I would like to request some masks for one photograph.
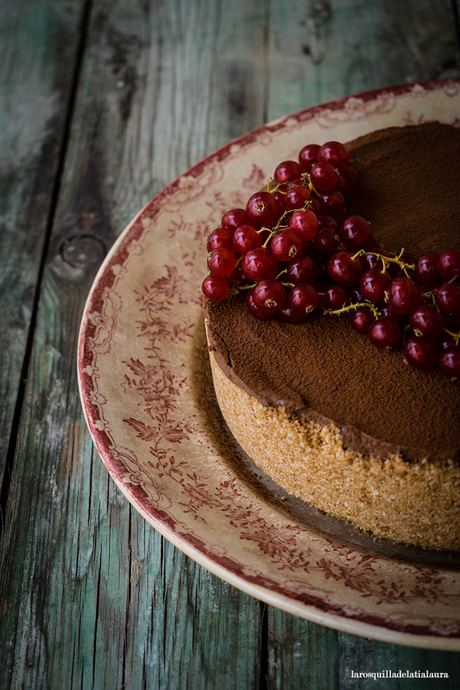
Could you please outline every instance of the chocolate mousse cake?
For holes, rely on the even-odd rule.
[[[288,492],[327,514],[349,521],[358,529],[395,542],[439,550],[460,550],[460,382],[442,374],[436,366],[424,372],[406,364],[401,346],[379,349],[349,326],[348,315],[334,316],[317,309],[303,323],[288,323],[277,317],[270,320],[258,320],[247,310],[245,293],[232,294],[217,302],[206,300],[205,319],[214,384],[221,411],[236,440],[260,468]],[[397,254],[403,248],[417,255],[434,250],[441,252],[460,245],[460,130],[437,122],[422,125],[382,130],[365,136],[347,145],[361,181],[357,193],[347,200],[346,216],[358,214],[371,223],[374,234],[386,249]]]

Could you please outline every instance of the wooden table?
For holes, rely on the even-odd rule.
[[[97,269],[113,242],[140,208],[179,174],[228,141],[272,119],[340,96],[394,84],[459,75],[457,0],[293,0],[285,3],[280,0],[4,0],[0,5],[0,240],[1,300],[0,459],[2,543],[0,557],[0,688],[272,688],[460,688],[460,654],[413,649],[339,633],[267,606],[216,578],[169,544],[132,509],[112,482],[96,452],[84,421],[77,390],[76,347],[82,309]],[[449,672],[448,681],[353,680],[349,671],[379,671],[386,668]]]

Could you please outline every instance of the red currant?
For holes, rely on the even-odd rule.
[[[228,295],[229,289],[229,283],[226,278],[210,274],[205,278],[202,284],[202,293],[209,299],[215,301],[221,301]]]
[[[277,190],[272,192],[272,197],[274,198],[276,206],[276,217],[279,218],[282,216],[286,209],[285,194]]]
[[[314,238],[318,230],[318,220],[316,215],[310,210],[306,209],[296,211],[292,214],[289,220],[289,226],[294,233],[303,241],[308,241]]]
[[[275,313],[284,306],[286,298],[286,289],[278,280],[270,279],[259,281],[252,291],[252,296],[255,306],[270,313]]]
[[[302,283],[307,283],[313,285],[317,277],[318,270],[316,264],[308,255],[302,254],[297,257],[288,263],[287,268],[287,282],[292,283],[295,285]]]
[[[221,223],[222,227],[226,228],[233,231],[241,225],[250,223],[249,219],[245,210],[239,208],[235,208],[230,210],[226,212],[222,218]]]
[[[355,215],[345,219],[339,230],[339,236],[344,245],[349,249],[356,252],[362,249],[367,249],[373,240],[373,232],[370,226],[366,220],[360,216]]]
[[[421,255],[416,264],[415,272],[418,282],[426,288],[433,288],[440,285],[442,283],[442,279],[437,269],[437,264],[441,256],[439,252],[434,251],[430,251]]]
[[[300,164],[294,161],[288,160],[290,161],[284,161],[277,166],[274,173],[274,180],[278,183],[285,183],[300,178],[304,171]]]
[[[350,287],[358,284],[363,272],[362,267],[362,263],[359,256],[355,256],[349,251],[340,251],[332,255],[329,260],[327,266],[328,274],[333,281],[345,287]]]
[[[302,248],[302,241],[298,236],[298,235],[291,230],[284,230],[274,236],[271,242],[270,246],[272,254],[280,261],[289,261],[298,255]]]
[[[382,270],[382,262],[380,257],[375,255],[378,254],[385,257],[385,256],[390,257],[390,255],[388,251],[381,247],[377,248],[371,250],[371,246],[367,249],[375,253],[366,253],[361,257],[363,264],[364,269],[367,270],[379,269]],[[387,261],[387,267],[390,265]]]
[[[226,228],[218,228],[209,235],[207,239],[207,251],[210,252],[214,249],[224,247],[229,250],[233,252],[233,232]]]
[[[241,266],[244,274],[249,278],[255,281],[257,281],[275,277],[279,270],[279,262],[271,252],[271,251],[264,247],[260,247],[254,250],[251,250],[244,255]]]
[[[314,245],[317,250],[323,253],[327,254],[331,254],[339,250],[340,245],[340,241],[337,232],[331,228],[327,227],[319,230],[314,239]]]
[[[345,192],[341,192],[347,197],[351,196],[356,193],[359,183],[359,176],[356,170],[350,166],[346,166],[341,172],[342,178],[346,181],[346,185]]]
[[[208,269],[215,275],[223,277],[227,276],[231,273],[235,266],[235,258],[232,252],[225,248],[219,248],[209,252],[207,261]]]
[[[318,162],[325,162],[330,164],[341,172],[348,165],[350,156],[348,150],[342,143],[335,141],[330,141],[321,146],[317,155]]]
[[[434,339],[438,337],[441,333],[446,324],[446,318],[440,315],[435,307],[429,304],[422,304],[419,308],[412,312],[409,318],[409,324],[417,337],[423,336]]]
[[[329,191],[336,185],[337,179],[337,175],[333,166],[326,162],[321,162],[316,164],[311,168],[310,175],[310,179],[315,189],[321,192]]]
[[[450,378],[460,378],[460,345],[454,345],[443,351],[439,357],[438,366],[442,374]]]
[[[377,268],[366,272],[361,277],[359,285],[359,290],[365,299],[375,303],[379,303],[384,302],[387,291],[392,280],[388,273],[382,273],[382,271]]]
[[[397,344],[401,336],[401,330],[397,323],[392,318],[384,317],[372,322],[368,330],[368,336],[371,343],[376,347],[380,349],[391,347]]]
[[[251,250],[262,246],[262,238],[254,226],[248,225],[243,225],[236,229],[233,235],[233,249],[241,254],[244,254]]]
[[[460,309],[460,286],[453,284],[439,286],[434,290],[436,303],[440,311],[446,314],[452,314],[456,312]]]
[[[306,172],[310,172],[311,168],[317,161],[317,157],[320,146],[316,144],[309,144],[301,149],[299,156],[299,162],[301,166]]]
[[[348,301],[348,294],[345,288],[339,285],[331,285],[333,286],[326,287],[321,297],[323,304],[327,310],[336,310],[342,308]]]
[[[409,314],[417,309],[422,300],[422,292],[420,287],[415,281],[410,278],[403,276],[394,279],[388,289],[389,304],[392,310],[398,314]]]
[[[437,269],[443,280],[446,282],[456,279],[460,274],[460,249],[454,249],[456,248],[445,251],[440,257],[437,265]]]
[[[367,307],[359,307],[351,313],[349,320],[351,326],[354,330],[360,334],[364,335],[368,334],[369,329],[371,325],[375,320],[375,317],[371,309]]]
[[[304,186],[296,185],[289,189],[285,195],[285,206],[286,210],[292,210],[303,209],[307,201],[311,201],[312,197],[310,192],[308,188]]]
[[[268,310],[259,307],[254,303],[253,296],[253,289],[247,295],[246,302],[247,308],[250,314],[254,317],[260,320],[270,320],[275,316],[276,312],[271,312]]]
[[[338,190],[334,190],[323,194],[319,197],[320,215],[327,215],[331,216],[335,219],[339,219],[343,214],[345,210],[346,204],[344,196]]]
[[[431,368],[436,364],[439,354],[437,346],[433,340],[423,337],[409,337],[406,341],[403,347],[403,353],[406,360],[412,367],[421,370],[427,370]]]
[[[286,306],[291,308],[295,312],[308,315],[315,310],[319,303],[319,294],[314,286],[303,283],[294,287],[290,292],[287,299]]]
[[[248,224],[254,224],[260,227],[264,226],[270,228],[275,225],[277,218],[277,204],[271,193],[261,191],[252,195],[248,201],[246,210],[249,220]]]

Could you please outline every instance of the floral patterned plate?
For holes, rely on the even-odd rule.
[[[460,571],[436,566],[416,565],[355,549],[319,533],[283,510],[238,469],[239,449],[224,425],[212,391],[199,288],[206,272],[205,235],[217,227],[224,211],[244,204],[250,194],[262,186],[280,160],[293,158],[304,143],[335,139],[346,141],[382,127],[434,120],[460,125],[460,81],[446,81],[396,87],[354,96],[304,110],[263,127],[222,148],[180,177],[148,204],[124,231],[99,271],[85,307],[80,335],[78,365],[81,397],[90,432],[108,471],[130,502],[165,537],[199,563],[238,588],[281,609],[340,630],[392,642],[441,649],[460,650]]]

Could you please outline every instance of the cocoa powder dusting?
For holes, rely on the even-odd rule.
[[[443,377],[436,369],[421,373],[406,364],[399,349],[379,351],[350,327],[346,316],[338,317],[315,314],[301,325],[284,324],[278,320],[263,322],[255,319],[247,312],[244,296],[238,295],[218,303],[207,302],[205,310],[211,347],[221,368],[231,380],[266,405],[284,406],[291,415],[314,419],[325,424],[335,423],[340,429],[346,446],[357,451],[378,456],[400,451],[406,459],[412,461],[445,459],[460,460],[460,385]],[[459,245],[460,207],[458,190],[460,185],[460,130],[436,122],[420,126],[388,129],[362,137],[350,145],[351,157],[360,159],[355,165],[360,174],[360,190],[349,202],[346,215],[360,214],[372,223],[374,233],[390,251],[399,251],[402,247],[417,254],[430,249],[442,250]]]

